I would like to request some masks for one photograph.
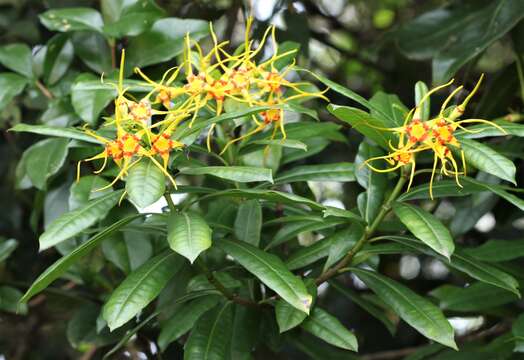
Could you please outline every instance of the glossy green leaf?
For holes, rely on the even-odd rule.
[[[303,329],[320,338],[332,345],[345,349],[353,351],[358,351],[358,344],[355,335],[345,328],[338,319],[319,307],[315,307],[308,319],[303,322],[301,326]]]
[[[18,124],[10,129],[10,131],[21,132],[25,132],[43,135],[50,136],[61,137],[70,139],[74,139],[96,144],[100,144],[100,142],[91,136],[87,135],[80,131],[73,128],[64,128],[51,126],[41,125]]]
[[[366,221],[359,216],[355,213],[355,212],[347,210],[329,206],[326,206],[324,211],[323,209],[323,216],[324,218],[331,217],[336,217],[348,219],[355,221],[364,223]]]
[[[275,183],[287,183],[303,181],[316,181],[320,182],[325,181],[336,181],[347,182],[355,180],[355,173],[354,164],[345,162],[340,163],[336,163],[317,165],[302,165],[281,173],[275,178]]]
[[[387,174],[376,172],[365,166],[364,162],[368,159],[379,156],[383,156],[384,152],[376,146],[370,145],[368,142],[364,141],[360,145],[355,160],[356,178],[358,182],[366,191],[358,195],[357,202],[360,212],[365,221],[369,224],[375,219],[379,212],[383,203],[388,182]]]
[[[72,35],[72,41],[76,55],[84,62],[84,64],[94,71],[100,74],[112,72],[111,50],[107,40],[104,36],[98,33],[84,31],[86,32],[78,32]]]
[[[323,258],[328,256],[330,251],[334,237],[341,235],[337,235],[341,232],[338,232],[326,238],[321,239],[317,241],[311,245],[301,248],[292,254],[286,261],[286,265],[288,269],[292,270],[296,270],[314,263],[319,260]]]
[[[63,165],[67,157],[69,140],[65,139],[46,139],[40,141],[29,148],[24,152],[25,167],[25,171],[32,184],[39,189],[45,189],[47,181],[50,177],[58,172]]]
[[[476,139],[488,137],[499,136],[503,136],[512,135],[520,137],[524,137],[524,124],[516,123],[505,120],[497,120],[491,122],[497,125],[505,131],[502,131],[495,127],[491,125],[487,124],[479,124],[467,127],[468,132],[458,129],[456,132],[456,137],[460,140],[464,138],[469,139]]]
[[[238,209],[234,225],[234,232],[237,239],[251,244],[258,247],[260,240],[262,221],[262,209],[258,200],[248,200],[242,203],[241,203]]]
[[[154,251],[153,246],[147,234],[147,230],[145,230],[146,234],[133,231],[122,232],[115,234],[103,242],[101,248],[103,254],[106,259],[112,263],[126,274],[136,269],[150,259]],[[143,228],[147,226],[146,222],[139,227]]]
[[[467,164],[487,173],[491,174],[516,185],[515,176],[516,168],[512,161],[495,151],[487,145],[468,139],[461,139],[460,141],[462,150],[464,151],[465,159]]]
[[[488,262],[500,262],[513,260],[524,256],[524,240],[490,240],[485,243],[476,247],[463,249],[464,253],[474,258]]]
[[[453,328],[438,308],[429,301],[425,299],[408,288],[388,278],[371,271],[361,269],[353,268],[352,272],[370,288],[405,321],[426,337],[449,347],[457,349],[454,339],[454,335]]]
[[[370,116],[382,122],[387,128],[399,127],[403,126],[405,117],[409,111],[400,100],[397,95],[389,94],[379,91],[373,95],[369,102],[374,107],[370,109]]]
[[[45,83],[52,85],[58,82],[66,73],[73,59],[74,53],[74,47],[68,36],[64,34],[56,35],[48,41],[43,67]]]
[[[101,5],[104,16],[108,21],[103,28],[104,33],[112,37],[119,38],[126,36],[135,36],[140,34],[151,27],[153,23],[164,15],[164,11],[156,4],[154,0],[105,0]]]
[[[231,337],[230,354],[231,358],[240,360],[245,359],[249,359],[253,351],[256,347],[260,338],[262,315],[256,308],[243,306],[238,304],[235,307],[235,314],[233,324],[233,331]]]
[[[44,271],[32,284],[19,302],[25,303],[31,298],[45,289],[51,283],[67,271],[67,269],[84,257],[92,250],[103,240],[127,224],[143,215],[140,214],[136,215],[132,215],[121,219],[100,232],[83,243],[67,255],[59,259]]]
[[[445,310],[467,312],[476,312],[507,304],[519,300],[516,295],[503,289],[481,282],[477,282],[466,287],[459,287],[451,285],[443,285],[431,291],[430,295],[438,299],[440,308]]]
[[[47,249],[78,234],[92,225],[97,221],[103,218],[118,202],[124,191],[119,190],[89,201],[87,204],[75,210],[63,214],[53,222],[39,238],[40,247],[40,251]]]
[[[179,307],[171,317],[163,324],[157,342],[161,350],[165,350],[170,343],[176,340],[193,328],[198,319],[205,313],[211,309],[217,304],[219,297],[215,296],[208,296],[187,303]]]
[[[83,30],[89,30],[100,31],[102,30],[103,22],[101,15],[97,10],[90,8],[83,8],[80,7],[76,8],[71,8],[55,9],[49,10],[40,15],[40,20],[44,26],[50,30],[63,32]]]
[[[24,89],[27,83],[27,79],[17,74],[11,73],[0,73],[0,109],[3,109],[7,104],[11,102],[15,96],[19,95]]]
[[[180,257],[172,252],[165,252],[151,259],[129,275],[113,292],[103,308],[103,317],[111,331],[125,324],[136,315],[153,300],[157,297],[161,290],[165,287],[167,283],[177,272],[183,264]]]
[[[193,292],[207,290],[211,290],[216,289],[215,287],[209,280],[205,274],[200,274],[191,278],[187,284],[186,288],[186,292]],[[242,283],[230,275],[226,272],[216,271],[218,272],[213,272],[214,277],[227,289],[233,289],[241,287]]]
[[[347,228],[343,230],[336,233],[333,237],[332,243],[329,252],[328,257],[324,266],[324,271],[326,270],[343,258],[354,245],[362,236],[364,231],[364,227],[359,223],[354,223]]]
[[[195,213],[190,213],[182,212],[180,213],[174,213],[169,216],[168,223],[168,241],[172,250],[184,256],[192,263],[193,263],[200,253],[204,251],[210,247],[212,243],[211,236],[211,230],[204,219],[199,215]]]
[[[13,287],[7,286],[0,286],[0,311],[10,312],[10,313],[23,315],[27,314],[28,308],[26,304],[18,304],[23,294],[19,290]]]
[[[395,318],[391,316],[391,312],[388,308],[389,313],[386,312],[386,310],[369,301],[361,296],[353,290],[348,287],[343,285],[336,281],[330,281],[329,285],[341,294],[346,297],[352,302],[364,310],[383,323],[391,334],[394,335],[396,331],[396,327],[398,322],[398,318],[394,319]]]
[[[82,177],[71,185],[69,199],[68,204],[69,206],[69,210],[75,210],[87,204],[89,201],[105,195],[113,191],[109,188],[102,191],[98,190],[110,184],[108,181],[101,177],[96,175],[90,175]]]
[[[280,299],[276,302],[275,309],[276,320],[279,328],[279,332],[282,333],[294,328],[299,325],[305,320],[308,315],[302,311],[297,309],[285,301]],[[308,279],[306,285],[307,289],[309,293],[313,298],[313,302],[315,301],[317,294],[317,288],[314,279]]]
[[[516,319],[512,325],[512,335],[513,335],[516,342],[514,350],[516,352],[520,352],[520,353],[524,352],[524,314],[521,313]]]
[[[32,57],[31,50],[26,44],[18,43],[13,43],[15,44],[10,44],[0,47],[0,63],[7,68],[20,74],[28,78],[33,78]]]
[[[447,228],[433,215],[418,207],[404,203],[396,203],[392,206],[394,211],[397,216],[402,222],[418,239],[440,254],[448,258],[452,255],[455,248],[452,236]]]
[[[388,143],[393,140],[392,133],[377,129],[387,127],[384,123],[378,119],[373,117],[368,113],[362,110],[352,107],[330,104],[328,107],[328,111],[339,119],[349,124],[357,131],[366,137],[374,141],[378,145],[385,149],[388,149]]]
[[[113,100],[115,90],[107,84],[103,84],[100,80],[95,78],[89,74],[81,74],[76,79],[71,88],[71,101],[76,113],[86,122],[93,126],[96,125],[99,116],[103,109]]]
[[[165,191],[166,186],[165,183],[166,181],[165,176],[161,169],[152,161],[146,158],[142,160],[131,168],[126,179],[126,191],[131,201],[138,207],[143,208],[148,206],[154,203],[161,198]]]
[[[253,246],[243,242],[238,242],[222,239],[218,244],[225,252],[231,256],[256,277],[279,295],[286,301],[303,312],[308,313],[312,302],[312,298],[301,279],[292,274],[286,267],[280,258],[272,254],[267,253]]]
[[[253,182],[264,181],[273,182],[272,172],[271,169],[243,166],[203,166],[205,167],[182,168],[181,173],[189,175],[210,175],[224,179],[239,182]]]
[[[213,310],[208,312],[198,320],[191,333],[184,347],[184,360],[190,360],[196,359],[201,360],[223,360],[227,359],[227,348],[230,343],[233,323],[233,306],[229,302],[218,306]]]
[[[449,262],[442,256],[437,254],[420,244],[416,239],[405,236],[389,236],[387,238],[408,246],[419,252],[439,258],[445,264],[478,280],[507,290],[521,296],[518,289],[519,284],[515,278],[494,266],[476,259],[467,255],[462,249],[457,249],[451,257]]]
[[[6,260],[18,246],[18,241],[14,239],[6,239],[0,238],[0,263]]]
[[[127,59],[131,65],[142,67],[168,61],[182,53],[184,44],[184,38],[188,32],[192,40],[196,41],[202,38],[208,34],[208,23],[202,20],[171,18],[165,18],[155,22],[149,30],[134,38],[130,41],[127,50]]]

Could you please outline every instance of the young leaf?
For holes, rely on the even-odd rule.
[[[162,351],[166,349],[168,345],[193,328],[198,319],[205,313],[211,309],[217,304],[219,297],[215,296],[209,296],[194,300],[183,305],[178,308],[173,316],[167,320],[161,328],[157,343]]]
[[[317,165],[307,165],[299,166],[285,172],[280,173],[278,177],[276,177],[275,182],[276,184],[306,181],[334,181],[349,182],[355,180],[354,169],[354,164],[345,162],[340,163],[336,163]]]
[[[394,203],[393,208],[394,212],[406,227],[420,240],[437,252],[449,259],[455,248],[452,237],[448,229],[433,215],[415,206],[403,203]]]
[[[26,303],[31,298],[48,287],[48,285],[61,276],[71,266],[84,257],[92,250],[103,240],[119,229],[136,219],[143,216],[142,214],[136,214],[121,219],[89,239],[71,252],[58,260],[45,270],[32,284],[20,301],[22,303]]]
[[[71,102],[74,109],[80,118],[92,126],[96,125],[99,116],[102,111],[114,98],[115,89],[107,84],[102,84],[100,80],[90,74],[86,73],[78,76],[75,80],[71,88]]]
[[[296,308],[308,314],[311,306],[312,298],[308,293],[304,283],[287,269],[281,259],[274,255],[265,252],[249,244],[222,239],[218,244],[225,252],[231,256],[250,272],[262,281],[266,285],[273,290],[285,300]]]
[[[199,215],[195,213],[174,213],[169,216],[168,223],[168,241],[171,249],[187,258],[192,264],[200,253],[210,247],[212,243],[211,236],[211,230],[204,219]]]
[[[96,144],[100,144],[100,141],[80,131],[73,128],[66,128],[43,125],[17,124],[8,131],[25,132],[49,136],[62,137],[62,138],[73,139],[84,141],[90,143]]]
[[[349,331],[340,323],[338,319],[319,307],[315,307],[308,319],[303,322],[301,326],[303,329],[322,339],[328,343],[341,348],[353,351],[358,351],[358,344],[355,335]]]
[[[70,211],[75,210],[81,207],[86,205],[89,201],[100,197],[112,192],[113,190],[109,188],[99,191],[95,191],[110,184],[109,182],[100,176],[94,175],[89,175],[80,178],[79,181],[74,182],[71,186],[69,198],[68,203]]]
[[[129,199],[138,207],[143,208],[148,206],[154,203],[161,198],[165,190],[165,174],[149,159],[143,159],[135,165],[129,170],[127,179],[126,180],[126,191],[129,195]]]
[[[427,98],[423,104],[420,104],[420,102],[424,96],[428,93],[428,88],[426,84],[422,81],[418,81],[415,85],[415,103],[420,109],[420,118],[423,122],[429,120],[430,114],[430,98]]]
[[[428,338],[452,348],[457,349],[454,339],[454,335],[453,328],[438,308],[430,302],[406,287],[386,277],[371,271],[361,269],[353,268],[352,272],[370,288],[404,320],[422,334]]]
[[[181,169],[181,173],[189,175],[212,175],[220,178],[237,182],[250,182],[267,181],[273,183],[272,171],[269,169],[253,167],[241,166],[204,166],[206,167],[186,168]]]
[[[198,320],[196,325],[193,329],[184,347],[184,359],[187,360],[199,359],[204,360],[217,360],[226,359],[227,349],[231,339],[233,317],[232,304],[228,302],[208,312]]]
[[[510,182],[516,185],[515,178],[516,168],[512,161],[495,151],[493,149],[486,145],[476,141],[467,139],[461,139],[460,141],[461,147],[464,152],[466,163],[476,168],[477,169],[493,175]]]
[[[240,204],[235,221],[234,228],[234,232],[237,239],[251,244],[258,247],[260,240],[260,236],[262,224],[262,209],[258,200],[248,200]]]
[[[276,319],[279,329],[280,333],[287,331],[301,324],[307,316],[307,314],[297,309],[288,303],[284,300],[281,299],[277,301],[275,307],[275,311]],[[306,287],[309,293],[313,298],[313,303],[316,298],[317,294],[317,289],[314,280],[311,279],[307,281]]]
[[[103,318],[107,323],[111,331],[121,326],[134,317],[157,296],[171,278],[173,277],[183,264],[180,257],[171,252],[166,252],[151,259],[129,275],[113,292],[103,309]]]
[[[44,233],[39,237],[40,251],[47,249],[78,234],[92,225],[97,221],[101,219],[115,206],[122,195],[123,191],[119,190],[89,201],[85,206],[63,214],[58,218],[54,220]]]
[[[67,35],[63,34],[59,34],[54,36],[48,43],[43,67],[44,73],[44,78],[46,83],[52,85],[58,82],[67,71],[74,57],[74,49],[72,43]]]
[[[0,238],[0,263],[8,258],[11,254],[17,247],[18,245],[18,241],[14,239],[8,239],[6,240],[2,238]]]
[[[46,139],[40,141],[29,148],[24,152],[25,166],[25,171],[34,186],[42,190],[46,188],[47,179],[58,172],[67,158],[69,141],[66,139]]]

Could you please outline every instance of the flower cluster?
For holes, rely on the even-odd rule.
[[[232,144],[263,130],[269,126],[273,127],[272,139],[280,131],[282,139],[286,139],[283,105],[291,101],[308,97],[316,97],[325,98],[322,92],[308,92],[304,90],[306,83],[293,82],[285,79],[294,66],[294,62],[282,69],[278,67],[279,60],[292,55],[296,50],[279,52],[274,26],[269,27],[265,32],[258,46],[254,47],[250,34],[253,19],[249,18],[247,22],[244,42],[232,55],[224,49],[228,42],[219,42],[211,24],[210,31],[214,46],[206,55],[199,44],[191,39],[188,33],[185,38],[183,60],[181,64],[165,72],[160,81],[153,81],[137,67],[135,71],[145,82],[150,91],[140,99],[136,99],[129,95],[132,87],[124,87],[124,50],[122,52],[118,84],[112,84],[117,90],[114,115],[105,122],[116,127],[116,137],[111,139],[105,138],[88,129],[83,130],[103,143],[106,147],[100,154],[82,161],[103,160],[103,166],[94,173],[99,173],[105,169],[108,159],[112,159],[120,170],[118,174],[108,187],[124,177],[132,166],[145,157],[150,159],[171,181],[176,188],[176,183],[167,170],[171,153],[184,147],[183,143],[172,139],[174,132],[180,124],[186,123],[190,129],[195,122],[200,120],[206,111],[219,116],[224,110],[224,101],[231,99],[248,107],[267,106],[267,110],[251,116],[253,127],[242,135],[229,141],[222,149],[222,153]],[[270,36],[274,54],[268,59],[257,63],[257,61]],[[209,152],[211,150],[210,137],[213,133],[216,123],[209,128],[207,143]],[[79,162],[78,175],[81,171]]]
[[[406,115],[403,126],[395,128],[379,128],[385,131],[391,131],[397,134],[398,138],[397,147],[390,143],[390,151],[387,155],[370,158],[364,163],[375,172],[389,172],[394,171],[404,166],[411,166],[408,191],[412,183],[415,172],[417,154],[426,151],[431,151],[433,155],[433,164],[429,189],[431,198],[433,198],[432,186],[437,168],[440,164],[440,173],[446,176],[454,176],[458,186],[462,187],[459,180],[459,175],[466,175],[466,163],[464,154],[459,141],[455,135],[455,130],[460,129],[466,132],[477,132],[463,127],[464,124],[477,123],[483,123],[496,128],[505,133],[501,127],[489,121],[481,119],[459,119],[465,111],[467,105],[478,89],[484,76],[481,76],[474,89],[459,106],[448,108],[450,101],[462,90],[463,86],[458,87],[445,99],[437,116],[426,121],[421,120],[421,107],[429,98],[435,92],[451,85],[453,80],[430,91],[422,98],[417,106]],[[370,164],[378,160],[385,160],[391,167],[384,169],[378,168]],[[460,154],[462,166],[461,171],[455,156],[456,152]]]

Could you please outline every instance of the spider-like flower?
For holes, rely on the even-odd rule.
[[[441,173],[446,176],[454,176],[458,186],[462,187],[459,180],[459,175],[466,175],[466,160],[460,142],[455,136],[455,131],[459,128],[466,132],[477,132],[464,128],[463,124],[476,123],[482,123],[496,128],[504,133],[504,129],[492,122],[481,119],[466,119],[460,120],[461,115],[465,112],[466,106],[477,91],[483,79],[483,74],[472,91],[461,104],[449,111],[448,104],[463,87],[461,85],[451,93],[443,103],[438,116],[426,121],[420,120],[420,113],[421,105],[428,100],[432,94],[452,84],[453,80],[430,91],[423,97],[415,109],[411,110],[406,116],[402,127],[392,128],[378,128],[381,130],[395,132],[398,136],[398,146],[389,145],[391,150],[387,155],[375,157],[366,160],[365,164],[375,172],[390,172],[407,165],[411,165],[408,191],[411,186],[415,172],[417,152],[433,151],[433,164],[429,188],[430,196],[433,200],[433,184],[436,171],[439,164]],[[371,164],[378,160],[385,160],[391,167],[384,169],[377,168]],[[459,166],[455,156],[455,151],[460,154],[462,165],[462,171],[459,170]]]

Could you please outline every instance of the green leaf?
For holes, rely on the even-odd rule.
[[[524,314],[521,313],[516,319],[513,324],[512,327],[512,333],[515,338],[516,342],[514,351],[516,352],[520,352],[520,353],[524,352]]]
[[[105,189],[101,191],[96,191],[110,184],[109,182],[100,176],[94,175],[88,175],[90,176],[85,176],[79,179],[79,181],[74,182],[71,186],[68,204],[69,206],[69,210],[75,210],[87,204],[91,200],[98,198],[107,194],[113,191],[111,188]]]
[[[170,343],[176,340],[193,328],[198,319],[205,313],[211,309],[217,304],[219,297],[215,296],[208,296],[187,303],[179,307],[175,312],[162,326],[157,342],[161,350],[164,351]]]
[[[25,132],[49,136],[61,137],[69,139],[74,139],[96,144],[100,144],[100,142],[94,138],[80,131],[73,128],[66,128],[50,126],[42,125],[21,124],[14,125],[9,131],[21,132]]]
[[[58,82],[66,73],[73,59],[74,53],[74,49],[72,43],[67,35],[63,34],[55,35],[48,43],[43,66],[44,74],[44,79],[46,83],[52,85]]]
[[[353,223],[348,228],[338,232],[334,234],[329,253],[328,258],[324,266],[324,271],[325,271],[344,257],[348,252],[354,245],[362,236],[364,231],[364,227],[359,223]]]
[[[143,208],[148,206],[154,203],[161,198],[165,191],[165,176],[161,169],[151,160],[146,158],[140,161],[129,170],[126,180],[126,191],[131,201],[138,207]]]
[[[285,225],[278,231],[270,242],[266,245],[265,249],[269,249],[282,244],[296,237],[300,234],[305,232],[318,231],[325,229],[331,228],[337,225],[342,224],[346,222],[346,220],[338,218],[331,218],[320,221],[315,221],[313,222],[309,220],[299,221]]]
[[[45,289],[51,283],[58,278],[70,267],[86,255],[98,245],[101,241],[132,221],[144,215],[139,214],[133,215],[121,219],[89,239],[70,253],[58,260],[45,270],[33,283],[19,302],[26,303],[31,298]]]
[[[480,260],[488,262],[500,262],[513,260],[524,256],[524,240],[490,240],[485,243],[475,248],[467,248],[463,250],[467,255]]]
[[[272,173],[271,169],[253,167],[243,166],[204,166],[206,167],[183,168],[179,171],[184,174],[191,175],[210,175],[224,179],[242,183],[247,182],[267,181],[273,183]]]
[[[355,160],[356,178],[358,182],[366,191],[358,195],[357,202],[361,215],[368,224],[372,223],[379,212],[383,203],[388,182],[387,174],[376,172],[368,168],[364,163],[366,160],[370,158],[384,155],[384,152],[376,146],[370,145],[368,142],[364,141],[360,144]]]
[[[336,181],[347,182],[355,180],[354,168],[354,164],[345,162],[340,163],[336,163],[317,165],[305,165],[296,167],[281,173],[279,175],[275,180],[275,184],[305,181]]]
[[[71,88],[71,100],[74,110],[81,118],[83,120],[92,126],[96,125],[99,116],[103,109],[114,99],[115,89],[108,84],[103,84],[101,81],[90,74],[80,74],[75,80]]]
[[[397,95],[389,94],[379,91],[368,101],[375,107],[370,110],[370,114],[372,117],[377,119],[388,128],[401,127],[404,125],[404,120],[408,110],[400,100]],[[376,110],[378,109],[382,110],[379,112]]]
[[[397,35],[400,49],[408,57],[419,60],[433,58],[433,78],[435,83],[442,83],[454,75],[464,64],[476,57],[517,24],[524,16],[524,4],[519,0],[503,0],[481,3],[463,3],[456,6],[442,7],[425,13],[403,26]]]
[[[165,18],[155,22],[151,29],[132,39],[127,48],[127,60],[134,66],[143,67],[168,61],[172,59],[183,52],[184,42],[184,38],[188,32],[193,41],[197,41],[208,34],[208,26],[207,22],[202,20],[171,18]]]
[[[204,219],[199,215],[195,213],[183,213],[174,213],[169,216],[168,223],[168,241],[172,250],[184,256],[192,263],[193,263],[200,253],[204,251],[210,247],[212,243],[211,236],[211,230]]]
[[[262,209],[258,200],[248,200],[241,203],[238,210],[234,225],[234,232],[237,239],[251,244],[258,247],[260,241],[260,237],[262,224]]]
[[[112,72],[111,50],[106,38],[102,35],[98,33],[85,31],[87,32],[78,32],[73,35],[72,38],[75,54],[92,70],[100,74]]]
[[[516,168],[512,161],[492,149],[486,145],[473,140],[461,139],[460,144],[465,156],[466,163],[470,166],[508,181],[516,185],[515,178]]]
[[[323,258],[328,256],[334,239],[336,236],[340,236],[340,231],[328,237],[321,239],[317,241],[311,245],[301,248],[295,252],[287,259],[286,264],[287,268],[291,270],[296,270],[314,263],[319,260]]]
[[[7,68],[20,74],[28,78],[33,78],[32,59],[31,50],[26,44],[18,43],[13,43],[15,44],[10,44],[0,47],[0,63]]]
[[[105,217],[108,212],[117,204],[124,191],[119,190],[89,201],[87,204],[80,208],[63,214],[53,222],[39,238],[40,247],[40,251],[47,249],[78,234],[92,225],[97,221]]]
[[[329,104],[328,107],[328,111],[339,119],[349,124],[357,131],[366,137],[374,141],[378,145],[385,149],[389,149],[388,144],[394,139],[392,133],[379,129],[387,126],[384,123],[378,119],[373,117],[365,111],[352,107]]]
[[[423,122],[429,120],[430,114],[430,104],[431,106],[430,98],[427,98],[424,103],[420,106],[420,102],[428,92],[429,90],[426,84],[422,81],[418,81],[415,85],[415,103],[420,109],[420,118]]]
[[[64,32],[84,30],[89,30],[101,32],[102,31],[103,21],[101,15],[97,10],[90,8],[84,8],[80,7],[76,8],[72,8],[55,9],[49,10],[39,15],[41,23],[50,30]]]
[[[31,182],[34,186],[41,190],[46,188],[47,179],[58,172],[63,165],[67,157],[69,140],[65,139],[45,139],[33,145],[25,151],[24,155],[23,155],[25,163],[25,171]]]
[[[430,295],[438,299],[440,308],[444,310],[466,312],[476,312],[492,308],[510,303],[519,299],[516,295],[505,290],[482,282],[477,282],[466,287],[460,287],[449,285],[443,285],[431,291]]]
[[[297,309],[285,301],[281,299],[276,302],[275,308],[275,312],[276,318],[280,333],[285,332],[301,324],[306,318],[307,314],[302,311]],[[316,298],[317,294],[317,289],[314,279],[307,280],[307,289],[309,293],[312,297],[314,302]]]
[[[447,265],[466,274],[478,280],[507,290],[520,296],[520,293],[518,289],[519,285],[517,281],[510,275],[500,270],[494,266],[476,259],[469,256],[462,250],[457,249],[451,257],[450,261],[446,261],[445,258],[422,246],[420,244],[416,239],[405,236],[389,236],[387,238],[408,246],[422,253],[439,258]]]
[[[452,237],[448,229],[433,215],[418,207],[403,203],[393,203],[393,209],[396,215],[409,230],[420,240],[438,253],[449,259],[455,248]]]
[[[356,337],[341,324],[338,319],[319,307],[315,307],[307,320],[302,323],[301,327],[305,330],[318,337],[330,344],[341,348],[353,351],[358,351],[358,345]]]
[[[0,286],[0,311],[9,312],[15,314],[23,315],[27,314],[28,309],[26,304],[19,304],[22,294],[18,289],[8,286]]]
[[[370,288],[405,321],[426,337],[449,347],[457,349],[454,339],[453,328],[438,308],[430,302],[412,291],[408,288],[388,278],[371,271],[354,268],[351,271]]]
[[[337,217],[344,218],[363,223],[366,221],[352,211],[347,210],[329,206],[326,206],[324,211],[323,209],[323,216],[324,218],[331,217]]]
[[[13,98],[21,93],[24,89],[27,83],[27,79],[19,75],[12,73],[0,73],[0,110],[4,108]]]
[[[289,139],[284,140],[257,140],[246,143],[243,147],[241,144],[240,154],[243,155],[247,154],[251,152],[259,150],[263,150],[267,145],[274,146],[280,146],[285,148],[296,149],[304,151],[307,151],[307,145],[301,141]]]
[[[216,192],[208,196],[224,196],[241,197],[251,199],[262,199],[267,201],[295,206],[299,204],[306,205],[314,210],[323,210],[324,208],[322,205],[304,197],[290,193],[283,192],[272,190],[250,189],[233,189]]]
[[[126,36],[135,36],[150,28],[153,23],[164,15],[164,11],[157,5],[154,0],[107,0],[101,3],[103,13],[108,21],[103,30],[105,34],[115,38],[120,38]]]
[[[265,252],[251,245],[241,242],[235,242],[223,239],[218,244],[225,252],[231,256],[256,277],[279,295],[286,301],[303,312],[308,313],[312,302],[312,297],[308,293],[304,283],[287,269],[281,259],[274,255]]]
[[[18,241],[14,239],[7,239],[0,238],[0,263],[6,260],[18,246]]]
[[[336,281],[330,281],[329,285],[344,296],[351,300],[355,304],[364,310],[383,323],[391,334],[394,335],[396,331],[396,327],[398,322],[398,318],[395,320],[392,319],[391,313],[387,313],[384,309],[365,299],[360,296],[356,292]]]
[[[103,309],[103,317],[111,331],[123,325],[135,316],[154,299],[155,299],[168,282],[177,272],[183,264],[180,257],[171,252],[166,252],[149,260],[128,276],[113,292]]]
[[[201,360],[223,360],[227,359],[227,348],[230,343],[233,323],[233,309],[231,303],[227,302],[213,310],[208,312],[198,320],[189,337],[184,347],[184,360],[191,360],[196,359]]]
[[[460,142],[463,138],[470,139],[476,139],[495,136],[503,136],[512,135],[520,137],[524,137],[524,124],[516,123],[504,120],[496,120],[491,122],[497,125],[504,130],[504,132],[495,127],[488,124],[479,124],[470,126],[466,129],[471,131],[470,132],[466,132],[463,130],[458,129],[455,133]]]

